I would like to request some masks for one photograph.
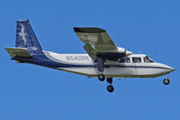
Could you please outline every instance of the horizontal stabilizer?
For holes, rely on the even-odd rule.
[[[7,52],[12,56],[10,57],[31,57],[31,55],[28,51],[27,49],[23,48],[5,48]]]

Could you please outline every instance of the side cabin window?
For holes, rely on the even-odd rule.
[[[142,63],[141,57],[133,57],[132,59],[134,63]]]
[[[147,56],[145,57],[144,58],[144,63],[153,63],[154,61],[150,58]]]
[[[131,63],[131,61],[129,57],[125,57],[125,58],[120,59],[119,63]]]

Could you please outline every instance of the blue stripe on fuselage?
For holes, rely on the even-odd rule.
[[[62,68],[67,67],[98,67],[95,65],[78,65],[66,64],[53,61],[48,58],[44,55],[33,55],[33,56],[29,58],[19,57],[15,57],[11,59],[13,60],[17,60],[22,63],[31,63],[33,64],[42,66],[46,67],[55,68],[53,69],[64,67]],[[105,68],[115,67],[119,67],[134,68],[155,68],[164,69],[168,69],[172,70],[169,68],[162,67],[150,66],[133,66],[117,65],[104,65]]]
[[[52,68],[67,67],[97,67],[93,65],[78,65],[66,64],[53,61],[48,58],[44,55],[33,55],[33,56],[29,58],[19,57],[15,57],[11,59],[13,60],[17,60],[22,63],[30,63],[43,66]]]

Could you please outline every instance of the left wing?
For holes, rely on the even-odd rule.
[[[77,35],[83,43],[87,43],[84,46],[84,48],[89,55],[92,59],[92,60],[96,61],[98,57],[99,58],[103,58],[101,59],[106,60],[118,61],[121,58],[129,55],[133,53],[129,51],[128,51],[123,48],[119,47],[116,46],[106,31],[106,30],[100,28],[92,27],[83,27],[77,28],[79,27],[74,27],[74,30]]]
[[[106,30],[100,28],[92,27],[74,27],[74,30],[77,35],[83,43],[88,43],[92,45],[94,46],[92,47],[94,47],[96,51],[112,50],[116,50],[118,49],[117,47],[112,40],[106,31]]]

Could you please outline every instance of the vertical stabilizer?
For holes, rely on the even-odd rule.
[[[31,55],[34,55],[43,54],[42,49],[39,43],[29,22],[29,20],[25,21],[19,21],[21,20],[17,21],[16,36],[16,47],[19,48],[26,48]]]

